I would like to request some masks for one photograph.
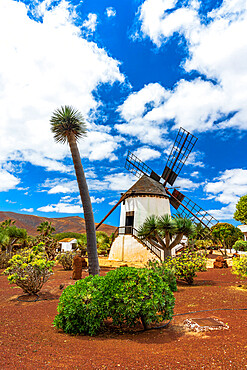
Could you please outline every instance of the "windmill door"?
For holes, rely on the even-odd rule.
[[[125,229],[125,234],[132,234],[132,229],[134,225],[134,211],[128,211],[130,212],[126,212]]]

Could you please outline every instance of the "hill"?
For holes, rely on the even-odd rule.
[[[55,227],[56,233],[69,232],[86,233],[85,224],[85,220],[79,216],[75,216],[58,218],[52,218],[35,216],[33,215],[21,214],[13,212],[8,212],[0,211],[0,222],[1,222],[7,219],[16,220],[15,225],[20,228],[23,228],[27,230],[28,234],[34,236],[38,234],[36,230],[38,225],[42,222],[46,221],[51,222],[53,227]],[[103,224],[99,227],[98,231],[103,231],[110,235],[116,230],[116,227],[109,225]]]

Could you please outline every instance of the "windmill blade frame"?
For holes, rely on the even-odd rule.
[[[164,179],[164,186],[168,182],[172,186],[174,183],[181,170],[198,139],[192,134],[186,130],[180,127],[179,131],[177,135],[169,156],[164,170],[161,177]]]
[[[128,155],[126,159],[125,166],[126,169],[133,173],[136,177],[140,178],[143,174],[150,177],[159,182],[161,178],[161,177],[154,172],[150,167],[143,162],[135,155],[132,152],[128,151]]]
[[[213,226],[218,223],[218,220],[214,218],[214,217],[193,201],[189,198],[177,190],[175,188],[172,194],[167,188],[165,188],[167,192],[170,197],[170,203],[177,211],[179,208],[179,215],[183,217],[188,217],[192,219],[194,221],[196,220],[203,224],[203,225],[209,229]]]

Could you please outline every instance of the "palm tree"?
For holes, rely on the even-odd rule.
[[[164,259],[171,256],[171,249],[181,242],[183,235],[188,236],[194,232],[194,225],[190,219],[181,217],[176,217],[172,218],[170,215],[166,214],[163,216],[157,217],[153,215],[147,218],[139,229],[138,234],[139,237],[147,239],[151,244],[164,250]]]
[[[45,221],[44,221],[37,227],[37,231],[40,232],[41,235],[46,236],[50,235],[51,233],[55,231],[55,229],[51,224],[51,222]]]
[[[81,113],[70,106],[63,106],[55,111],[50,120],[51,126],[51,130],[54,135],[55,141],[59,143],[68,143],[70,147],[77,179],[79,189],[84,213],[85,222],[87,238],[87,246],[89,269],[89,274],[95,275],[99,274],[99,266],[97,250],[96,235],[93,211],[90,197],[86,180],[77,145],[77,140],[80,138],[85,137],[87,132],[86,125],[82,116]]]

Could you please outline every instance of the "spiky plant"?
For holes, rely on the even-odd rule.
[[[54,140],[59,143],[68,143],[70,147],[77,179],[79,189],[84,213],[85,222],[87,238],[87,246],[89,269],[89,274],[94,275],[99,274],[99,266],[97,250],[96,236],[94,218],[91,201],[86,180],[77,145],[78,139],[86,137],[87,129],[83,117],[79,111],[70,106],[63,106],[55,110],[50,120],[51,126],[51,130],[54,135]]]

